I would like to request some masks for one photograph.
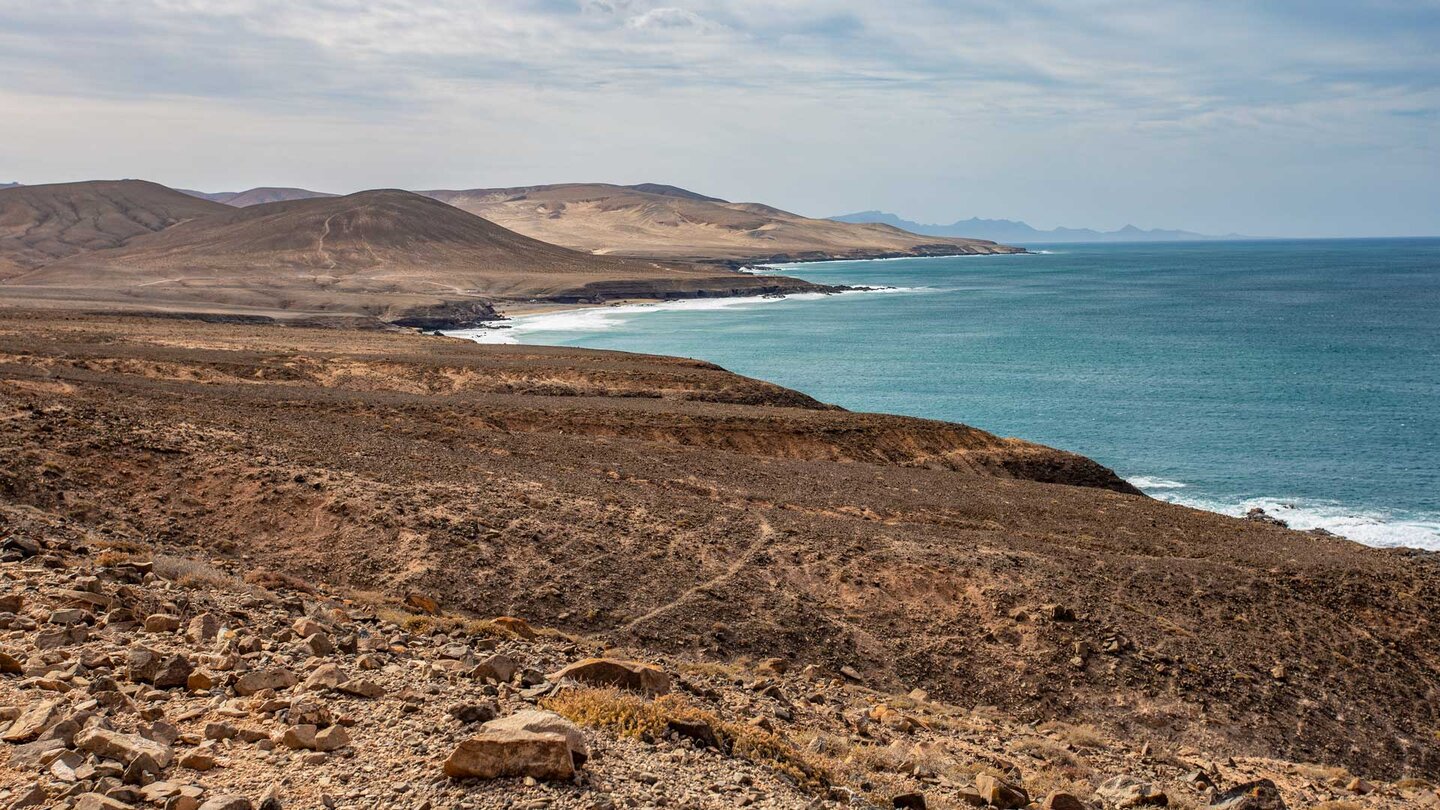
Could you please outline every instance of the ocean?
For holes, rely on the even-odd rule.
[[[774,271],[820,283],[888,287],[881,291],[766,299],[702,300],[554,313],[516,319],[513,328],[462,333],[483,341],[566,345],[694,357],[793,388],[850,409],[888,412],[955,421],[1085,454],[1111,467],[1153,497],[1236,516],[1257,505],[1299,529],[1322,527],[1366,544],[1440,549],[1440,239],[1360,239],[1031,246],[1031,255],[882,260],[774,266]]]

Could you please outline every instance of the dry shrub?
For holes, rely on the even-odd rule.
[[[298,577],[288,574],[267,569],[258,569],[245,575],[244,580],[247,584],[273,591],[285,589],[312,595],[316,593],[315,588],[306,581]]]
[[[392,623],[412,633],[423,635],[437,633],[449,634],[458,630],[467,636],[483,636],[505,639],[520,638],[513,631],[488,619],[480,619],[458,616],[438,616],[414,613],[407,610],[391,606],[377,608],[374,615],[382,621]],[[572,641],[572,637],[551,628],[533,628],[537,636]]]
[[[152,550],[150,546],[141,542],[127,539],[114,539],[107,538],[94,541],[96,546],[107,551],[138,557],[148,558]]]
[[[621,736],[652,740],[663,736],[671,720],[692,723],[704,723],[714,732],[723,750],[733,756],[770,769],[788,777],[807,789],[818,792],[826,789],[833,781],[831,774],[818,762],[776,734],[754,726],[724,721],[712,713],[690,705],[679,695],[668,695],[652,700],[614,689],[568,689],[543,700],[543,707],[582,725],[607,729]]]
[[[1354,801],[1341,799],[1324,801],[1314,805],[1314,810],[1362,810],[1362,805]]]
[[[1299,775],[1313,782],[1322,783],[1335,782],[1342,783],[1350,781],[1354,776],[1344,767],[1327,765],[1316,763],[1300,763],[1294,766],[1294,771]]]
[[[108,567],[118,565],[124,563],[143,559],[129,552],[112,550],[108,550],[101,553],[95,557],[94,562],[98,567]]]
[[[1074,725],[1057,721],[1051,721],[1040,726],[1040,730],[1052,734],[1062,742],[1078,749],[1088,749],[1093,750],[1104,749],[1108,747],[1108,743],[1096,728],[1090,725]]]
[[[1058,765],[1073,769],[1080,769],[1084,767],[1084,762],[1064,746],[1048,739],[1035,737],[1026,737],[1011,742],[1007,749],[1012,752],[1028,755],[1052,765]]]
[[[179,586],[191,589],[209,589],[245,593],[251,590],[238,578],[207,563],[197,560],[166,555],[156,555],[153,560],[155,575],[174,582]]]
[[[730,680],[742,680],[747,678],[746,666],[740,661],[726,663],[722,662],[682,662],[677,667],[681,673],[692,676],[709,677]]]

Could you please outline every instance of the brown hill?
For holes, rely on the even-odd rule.
[[[1126,767],[1167,767],[1177,780],[1200,760],[1266,755],[1352,767],[1380,777],[1440,774],[1440,623],[1440,556],[1377,548],[1184,508],[1121,492],[1115,476],[1089,460],[951,424],[825,408],[805,396],[694,361],[546,347],[488,346],[410,335],[71,316],[64,319],[0,312],[0,498],[22,513],[54,511],[94,539],[140,538],[244,572],[268,570],[384,600],[429,596],[449,617],[517,615],[586,638],[683,658],[708,677],[769,657],[847,677],[892,695],[923,687],[932,699],[976,709],[959,727],[987,718],[1087,725],[1151,751]],[[819,716],[841,725],[841,740],[897,740],[896,762],[912,756],[888,719],[867,729],[848,708],[799,684],[757,680],[730,704],[735,713],[766,713],[788,735]],[[990,767],[1031,771],[1039,759],[1084,780],[1094,744],[1079,736],[1050,747],[1015,748]],[[416,645],[388,630],[378,637],[397,656]]]
[[[484,314],[490,301],[540,299],[570,301],[631,297],[682,297],[816,288],[806,283],[681,264],[595,256],[540,242],[433,199],[398,190],[378,190],[346,196],[264,204],[241,209],[222,207],[208,216],[138,239],[123,247],[78,255],[8,279],[6,293],[13,296],[151,308],[212,309],[235,312],[367,315],[393,320],[436,315],[443,320]],[[198,205],[215,206],[175,194]]]
[[[78,253],[121,246],[136,238],[187,220],[226,210],[223,206],[195,198],[157,184],[138,180],[124,180],[24,186],[0,189],[0,280]]]
[[[990,241],[916,235],[887,225],[846,223],[805,217],[761,204],[728,202],[670,186],[651,184],[624,186],[597,183],[549,185],[498,189],[440,190],[420,192],[486,218],[525,235],[570,248],[596,253],[681,260],[739,263],[772,261],[1021,252]]]
[[[236,207],[247,207],[266,203],[339,196],[334,194],[289,187],[258,187],[239,192],[204,192],[186,189],[181,189],[185,194]]]

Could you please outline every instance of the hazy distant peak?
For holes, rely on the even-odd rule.
[[[839,222],[884,224],[915,233],[936,236],[982,239],[1001,242],[1082,242],[1161,241],[1185,241],[1237,237],[1233,234],[1222,237],[1182,230],[1166,229],[1142,229],[1130,223],[1115,231],[1100,231],[1092,229],[1059,227],[1047,230],[1037,229],[1022,221],[973,217],[946,225],[927,224],[906,220],[892,213],[874,210],[829,217]]]
[[[178,189],[184,193],[196,197],[237,207],[243,207],[281,201],[330,197],[338,196],[334,194],[290,187],[257,187],[245,191],[235,192],[206,192],[187,189]]]

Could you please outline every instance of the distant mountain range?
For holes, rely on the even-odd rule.
[[[1037,229],[1022,221],[973,218],[947,225],[923,224],[903,219],[892,213],[875,210],[830,217],[834,221],[850,223],[881,223],[923,235],[980,239],[1006,243],[1179,241],[1245,238],[1235,234],[1223,236],[1208,235],[1182,230],[1160,229],[1145,230],[1129,225],[1114,231],[1099,231],[1087,228],[1058,228],[1047,230]]]
[[[191,196],[237,207],[246,207],[273,202],[335,197],[340,195],[297,188],[279,187],[259,187],[240,192],[205,192],[186,189],[176,189]]]

